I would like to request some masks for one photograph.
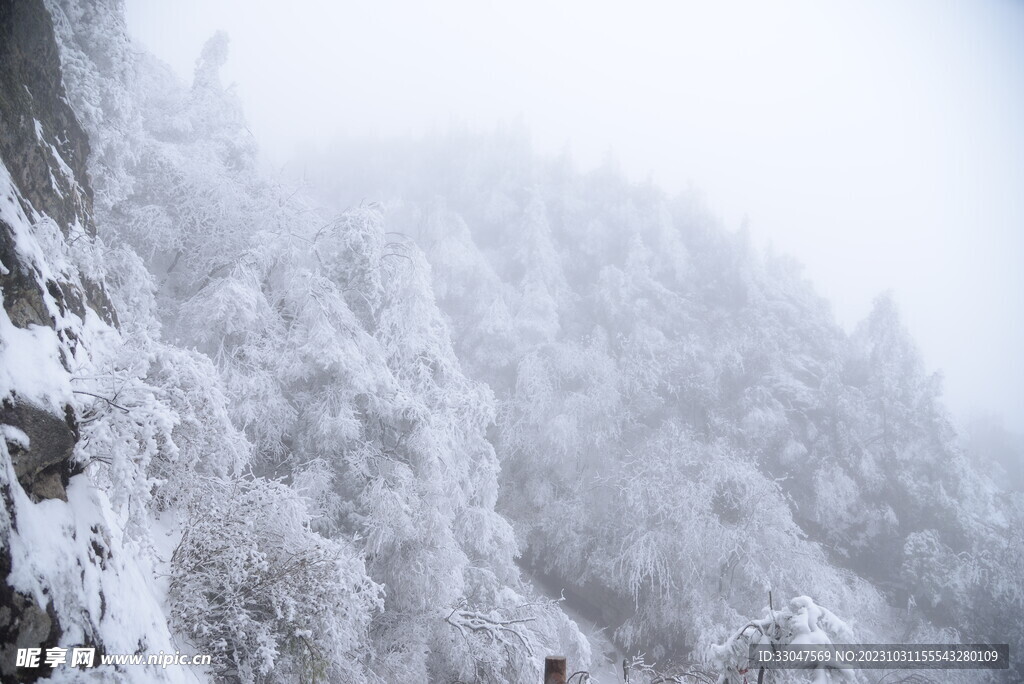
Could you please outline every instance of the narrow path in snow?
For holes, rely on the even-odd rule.
[[[623,684],[622,663],[625,656],[612,641],[610,637],[611,627],[599,624],[583,615],[584,609],[576,604],[571,597],[567,596],[559,604],[568,617],[573,620],[590,643],[592,654],[592,661],[589,670],[593,684]],[[561,598],[561,588],[553,585],[551,581],[540,578],[533,574],[528,567],[520,564],[523,580],[537,591],[540,595],[553,599]],[[580,665],[569,662],[568,669],[570,674],[578,670]]]

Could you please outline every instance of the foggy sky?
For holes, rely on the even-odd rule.
[[[1013,428],[1024,431],[1024,274],[1024,3],[991,2],[666,3],[518,2],[271,2],[267,0],[128,0],[129,30],[142,44],[188,79],[201,46],[217,28],[229,32],[232,52],[223,77],[235,84],[253,131],[270,160],[282,164],[299,145],[336,136],[416,134],[457,121],[485,131],[516,119],[527,123],[538,151],[555,155],[568,147],[583,170],[613,151],[625,172],[638,181],[650,176],[670,193],[694,184],[730,230],[746,220],[757,241],[796,256],[847,329],[864,317],[878,292],[892,289],[929,368],[943,370],[948,404],[961,417],[976,411],[999,412]]]

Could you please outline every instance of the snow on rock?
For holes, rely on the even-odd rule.
[[[41,0],[0,5],[0,322],[0,633],[0,680],[33,681],[45,675],[56,681],[186,682],[204,673],[181,667],[99,666],[100,654],[152,654],[178,651],[167,625],[150,558],[139,539],[128,537],[105,495],[86,474],[77,456],[84,393],[75,386],[76,377],[93,367],[93,355],[118,338],[102,281],[78,269],[80,255],[93,248],[92,199],[85,168],[89,145],[66,101],[51,18]],[[16,667],[17,648],[95,647],[98,665],[92,669]]]
[[[9,535],[5,540],[11,554],[11,570],[7,580],[13,591],[32,598],[37,606],[44,606],[46,618],[39,618],[41,623],[51,622],[43,647],[95,647],[101,652],[116,654],[174,652],[181,649],[172,641],[154,583],[151,562],[119,530],[105,495],[98,491],[83,473],[72,478],[67,489],[68,502],[52,499],[33,503],[14,481],[12,468],[6,459],[0,477],[0,488],[9,493],[17,524],[12,526],[5,511],[0,522]],[[77,678],[103,682],[104,678],[125,682],[195,682],[197,673],[183,667],[135,666],[97,666],[78,673]],[[58,681],[74,681],[76,677],[61,669]],[[4,653],[5,662],[14,662],[14,653]],[[7,456],[6,446],[0,445],[0,454]],[[19,641],[9,647],[26,645]]]

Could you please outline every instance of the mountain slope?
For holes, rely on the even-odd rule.
[[[428,140],[328,146],[298,161],[307,179],[315,179],[321,196],[385,200],[390,222],[424,245],[441,307],[452,325],[455,348],[472,375],[488,383],[498,399],[498,421],[492,437],[502,466],[500,510],[512,521],[527,560],[603,611],[620,644],[660,658],[707,658],[708,648],[765,606],[769,595],[808,595],[857,623],[861,638],[956,640],[955,634],[1019,643],[1022,637],[1021,496],[999,490],[962,450],[941,399],[941,379],[926,372],[889,296],[880,295],[869,318],[847,336],[792,261],[752,249],[745,233],[722,230],[692,196],[669,197],[648,184],[630,185],[611,165],[582,175],[565,159],[546,161],[531,154],[526,137],[516,132],[485,136],[454,132]]]

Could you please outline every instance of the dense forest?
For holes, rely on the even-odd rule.
[[[891,297],[883,293],[855,332],[847,335],[791,259],[754,248],[746,232],[725,230],[695,197],[627,181],[612,162],[590,173],[532,152],[525,131],[452,132],[416,140],[335,143],[300,156],[295,176],[266,173],[238,101],[220,79],[229,39],[218,33],[204,46],[189,84],[128,39],[121,0],[26,0],[3,4],[2,101],[0,388],[4,440],[0,440],[0,572],[7,577],[0,631],[5,681],[29,681],[52,672],[12,667],[16,647],[92,645],[108,653],[212,653],[209,669],[113,666],[52,670],[54,681],[407,682],[536,682],[546,655],[565,655],[574,670],[598,669],[602,649],[569,612],[604,628],[600,639],[633,661],[633,684],[690,671],[741,682],[747,622],[770,615],[782,643],[814,630],[833,642],[1010,642],[1012,653],[1024,644],[1024,498],[1018,485],[997,484],[943,406],[940,376],[926,370]],[[1006,672],[942,671],[942,681],[1008,681]]]

